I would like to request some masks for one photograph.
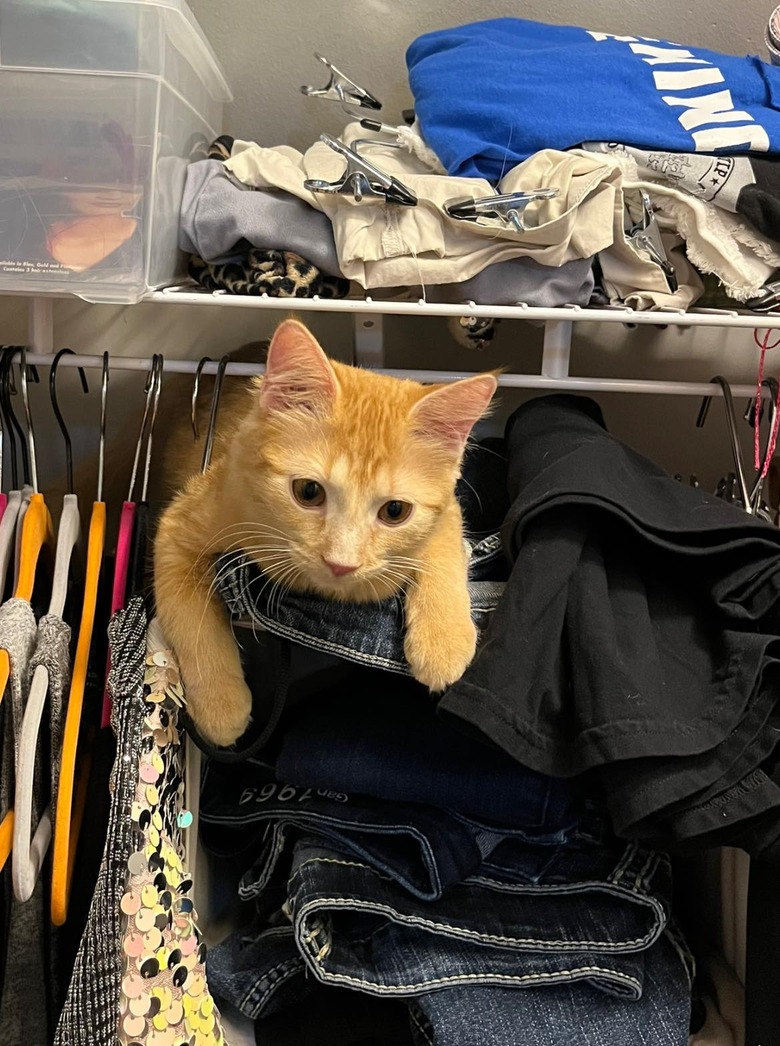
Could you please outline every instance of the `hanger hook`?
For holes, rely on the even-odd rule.
[[[0,349],[2,356],[0,360],[0,415],[2,415],[2,423],[4,435],[7,434],[11,457],[11,489],[18,489],[18,470],[15,435],[10,419],[10,410],[8,384],[8,374],[9,346],[3,345]]]
[[[38,485],[37,462],[32,414],[30,406],[28,386],[28,375],[26,359],[27,351],[26,346],[20,346],[18,351],[20,355],[20,368],[21,390],[27,429],[27,438],[30,461],[30,476],[33,492],[38,494]]]
[[[752,505],[740,449],[736,414],[730,384],[722,375],[716,375],[711,379],[711,383],[718,384],[722,389],[728,432],[736,474],[740,490],[740,494],[745,511],[752,514]],[[702,428],[708,414],[711,397],[706,395],[702,402],[697,420],[697,427]]]
[[[98,472],[96,501],[103,502],[103,487],[105,452],[107,397],[109,378],[109,370],[110,356],[106,350],[103,354],[101,385],[100,421],[99,436]]]
[[[204,356],[200,360],[197,365],[194,378],[191,400],[191,423],[195,442],[199,437],[199,433],[197,423],[197,403],[199,392],[199,387],[201,375],[203,368],[207,362],[212,362],[212,358],[208,356]]]
[[[211,460],[216,424],[218,410],[225,370],[230,360],[229,355],[225,355],[220,359],[217,369],[213,391],[210,414],[202,463],[201,473],[205,473]]]
[[[2,363],[2,375],[3,399],[6,415],[10,423],[8,428],[11,439],[12,467],[12,480],[14,489],[19,489],[16,446],[16,437],[18,435],[22,466],[22,483],[28,482],[30,473],[27,440],[23,429],[13,409],[11,397],[17,393],[13,376],[13,358],[20,346],[3,346],[6,351]]]
[[[65,445],[67,486],[67,494],[73,494],[73,459],[71,438],[58,402],[56,383],[58,368],[62,357],[67,354],[74,355],[74,351],[66,347],[57,352],[51,364],[49,379],[49,389],[52,408]],[[79,366],[78,371],[84,393],[88,393],[89,389],[84,369]]]
[[[156,353],[152,360],[147,376],[144,388],[145,397],[145,404],[139,433],[136,445],[127,500],[128,502],[132,501],[142,449],[144,438],[148,423],[156,377]]]
[[[152,366],[153,377],[152,382],[152,410],[149,424],[143,480],[141,494],[141,502],[146,502],[147,498],[148,483],[151,465],[153,436],[157,415],[162,386],[164,363],[164,358],[162,354],[154,354]]]

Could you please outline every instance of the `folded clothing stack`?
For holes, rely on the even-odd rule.
[[[774,167],[780,146],[780,70],[754,57],[743,58],[655,39],[606,33],[504,17],[421,35],[407,50],[407,64],[421,133],[450,175],[486,179],[506,191],[555,184],[541,179],[540,157],[549,154],[571,164],[586,162],[584,150],[591,150],[594,165],[606,157],[615,170],[615,191],[620,202],[612,244],[599,252],[607,297],[637,305],[690,305],[703,290],[699,278],[683,261],[680,245],[700,272],[716,274],[732,298],[742,302],[755,298],[780,263],[776,220],[780,205],[780,180]],[[678,270],[678,291],[666,287],[658,265],[632,288],[633,253],[652,265],[647,254],[622,241],[624,202],[634,222],[639,218],[639,194],[645,192],[654,207],[667,255]],[[560,201],[543,204],[545,214]],[[769,154],[767,160],[746,154]]]
[[[285,1016],[293,1015],[320,1029],[320,1043],[426,1043],[477,1046],[518,1044],[517,1029],[537,1044],[559,1043],[561,1034],[583,1046],[608,1027],[624,1043],[684,1044],[688,1037],[692,967],[683,943],[669,922],[670,874],[668,859],[638,844],[617,842],[596,805],[577,799],[566,783],[530,771],[503,754],[470,740],[439,720],[424,689],[409,679],[355,666],[344,680],[299,706],[283,725],[267,759],[227,768],[210,762],[203,787],[200,827],[205,844],[222,858],[240,859],[244,871],[238,893],[255,907],[255,921],[209,952],[208,979],[215,994],[255,1020],[258,1043],[293,1042]],[[373,1013],[374,1038],[368,1040],[360,1014]]]
[[[588,303],[593,286],[590,257],[573,255],[554,271],[526,252],[524,247],[504,241],[495,244],[491,228],[473,233],[429,207],[402,208],[373,201],[357,207],[351,197],[322,197],[305,189],[303,183],[310,174],[308,158],[285,146],[272,149],[223,137],[213,144],[209,158],[188,166],[180,217],[180,248],[195,257],[189,273],[209,289],[284,297],[322,296],[347,297],[353,280],[359,293],[368,288],[390,297],[425,295],[431,301],[513,304],[520,301],[539,306]],[[436,187],[437,197],[472,188],[434,174],[414,155],[387,148],[386,140],[377,134],[371,157],[420,189],[420,184]],[[293,254],[296,271],[293,284],[280,284],[262,274],[263,263],[275,261]],[[312,148],[317,176],[336,177],[341,160],[320,142]],[[355,123],[344,133],[345,142],[373,136]]]
[[[671,919],[670,860],[639,841],[616,839],[602,801],[587,777],[570,782],[537,771],[443,720],[428,692],[408,676],[398,601],[353,605],[288,593],[272,601],[249,563],[234,561],[219,577],[228,608],[289,643],[299,654],[320,659],[313,685],[294,684],[272,739],[253,760],[233,766],[209,762],[202,790],[201,833],[206,846],[240,872],[239,896],[254,908],[240,930],[209,952],[209,981],[216,995],[256,1021],[257,1042],[270,1046],[293,1042],[434,1044],[440,1046],[513,1046],[522,1042],[587,1044],[608,1033],[623,1046],[687,1043],[691,1011],[691,959]],[[484,633],[503,600],[508,569],[496,530],[509,509],[504,441],[490,440],[469,450],[460,499],[473,543],[471,566],[472,613]],[[258,727],[269,717],[267,673],[252,670],[252,644],[244,642],[249,681],[259,692],[253,715]]]

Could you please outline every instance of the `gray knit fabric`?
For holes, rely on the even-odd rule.
[[[71,632],[69,625],[56,615],[44,615],[38,622],[36,646],[29,667],[30,684],[38,666],[46,667],[48,675],[48,699],[50,734],[51,776],[51,801],[52,811],[56,810],[56,802],[64,721],[64,696],[70,681],[70,654]]]
[[[7,957],[0,1007],[0,1041],[3,1046],[28,1046],[51,1041],[46,985],[50,985],[49,960],[46,943],[46,929],[49,915],[43,881],[39,879],[31,898],[24,904],[11,900],[6,939]],[[29,689],[29,665],[36,641],[37,625],[32,608],[26,600],[12,598],[0,607],[0,648],[8,652],[11,665],[11,677],[1,711],[4,715],[4,740],[0,786],[0,818],[13,803],[14,776],[24,711]],[[45,805],[45,791],[41,789],[40,766],[36,766],[36,781],[33,792],[33,830]],[[10,875],[10,861],[2,874]]]
[[[300,255],[324,272],[337,276],[341,275],[331,222],[326,215],[292,194],[282,191],[265,191],[242,185],[225,168],[221,160],[207,159],[190,164],[186,171],[180,216],[179,247],[189,253],[194,253],[208,261],[217,261],[241,251],[241,245],[250,244],[256,248],[291,251]]]
[[[137,780],[144,713],[143,688],[147,619],[143,599],[136,597],[131,600],[126,609],[116,613],[109,624],[111,659],[109,687],[113,702],[112,723],[117,739],[117,753],[111,779],[111,802],[106,840],[98,878],[87,921],[78,950],[75,966],[54,1040],[54,1046],[116,1046],[121,978],[121,901],[128,873],[128,862],[136,847],[137,830],[130,817]],[[27,1046],[36,1041],[28,1037]]]

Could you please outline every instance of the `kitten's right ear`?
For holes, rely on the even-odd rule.
[[[287,319],[277,328],[269,346],[265,374],[261,380],[260,393],[261,404],[268,410],[274,411],[299,410],[315,413],[328,408],[332,403],[338,391],[337,379],[329,360],[309,330],[297,320]]]

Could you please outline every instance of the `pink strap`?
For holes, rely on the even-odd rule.
[[[7,494],[4,493],[0,493],[0,520],[1,522],[7,506],[8,500]]]
[[[111,615],[124,607],[128,573],[135,519],[136,503],[126,501],[122,505],[116,550],[111,605]],[[110,723],[112,702],[106,685],[103,700],[101,722],[101,728],[107,727]],[[109,651],[106,668],[106,681],[110,670],[110,651]]]

